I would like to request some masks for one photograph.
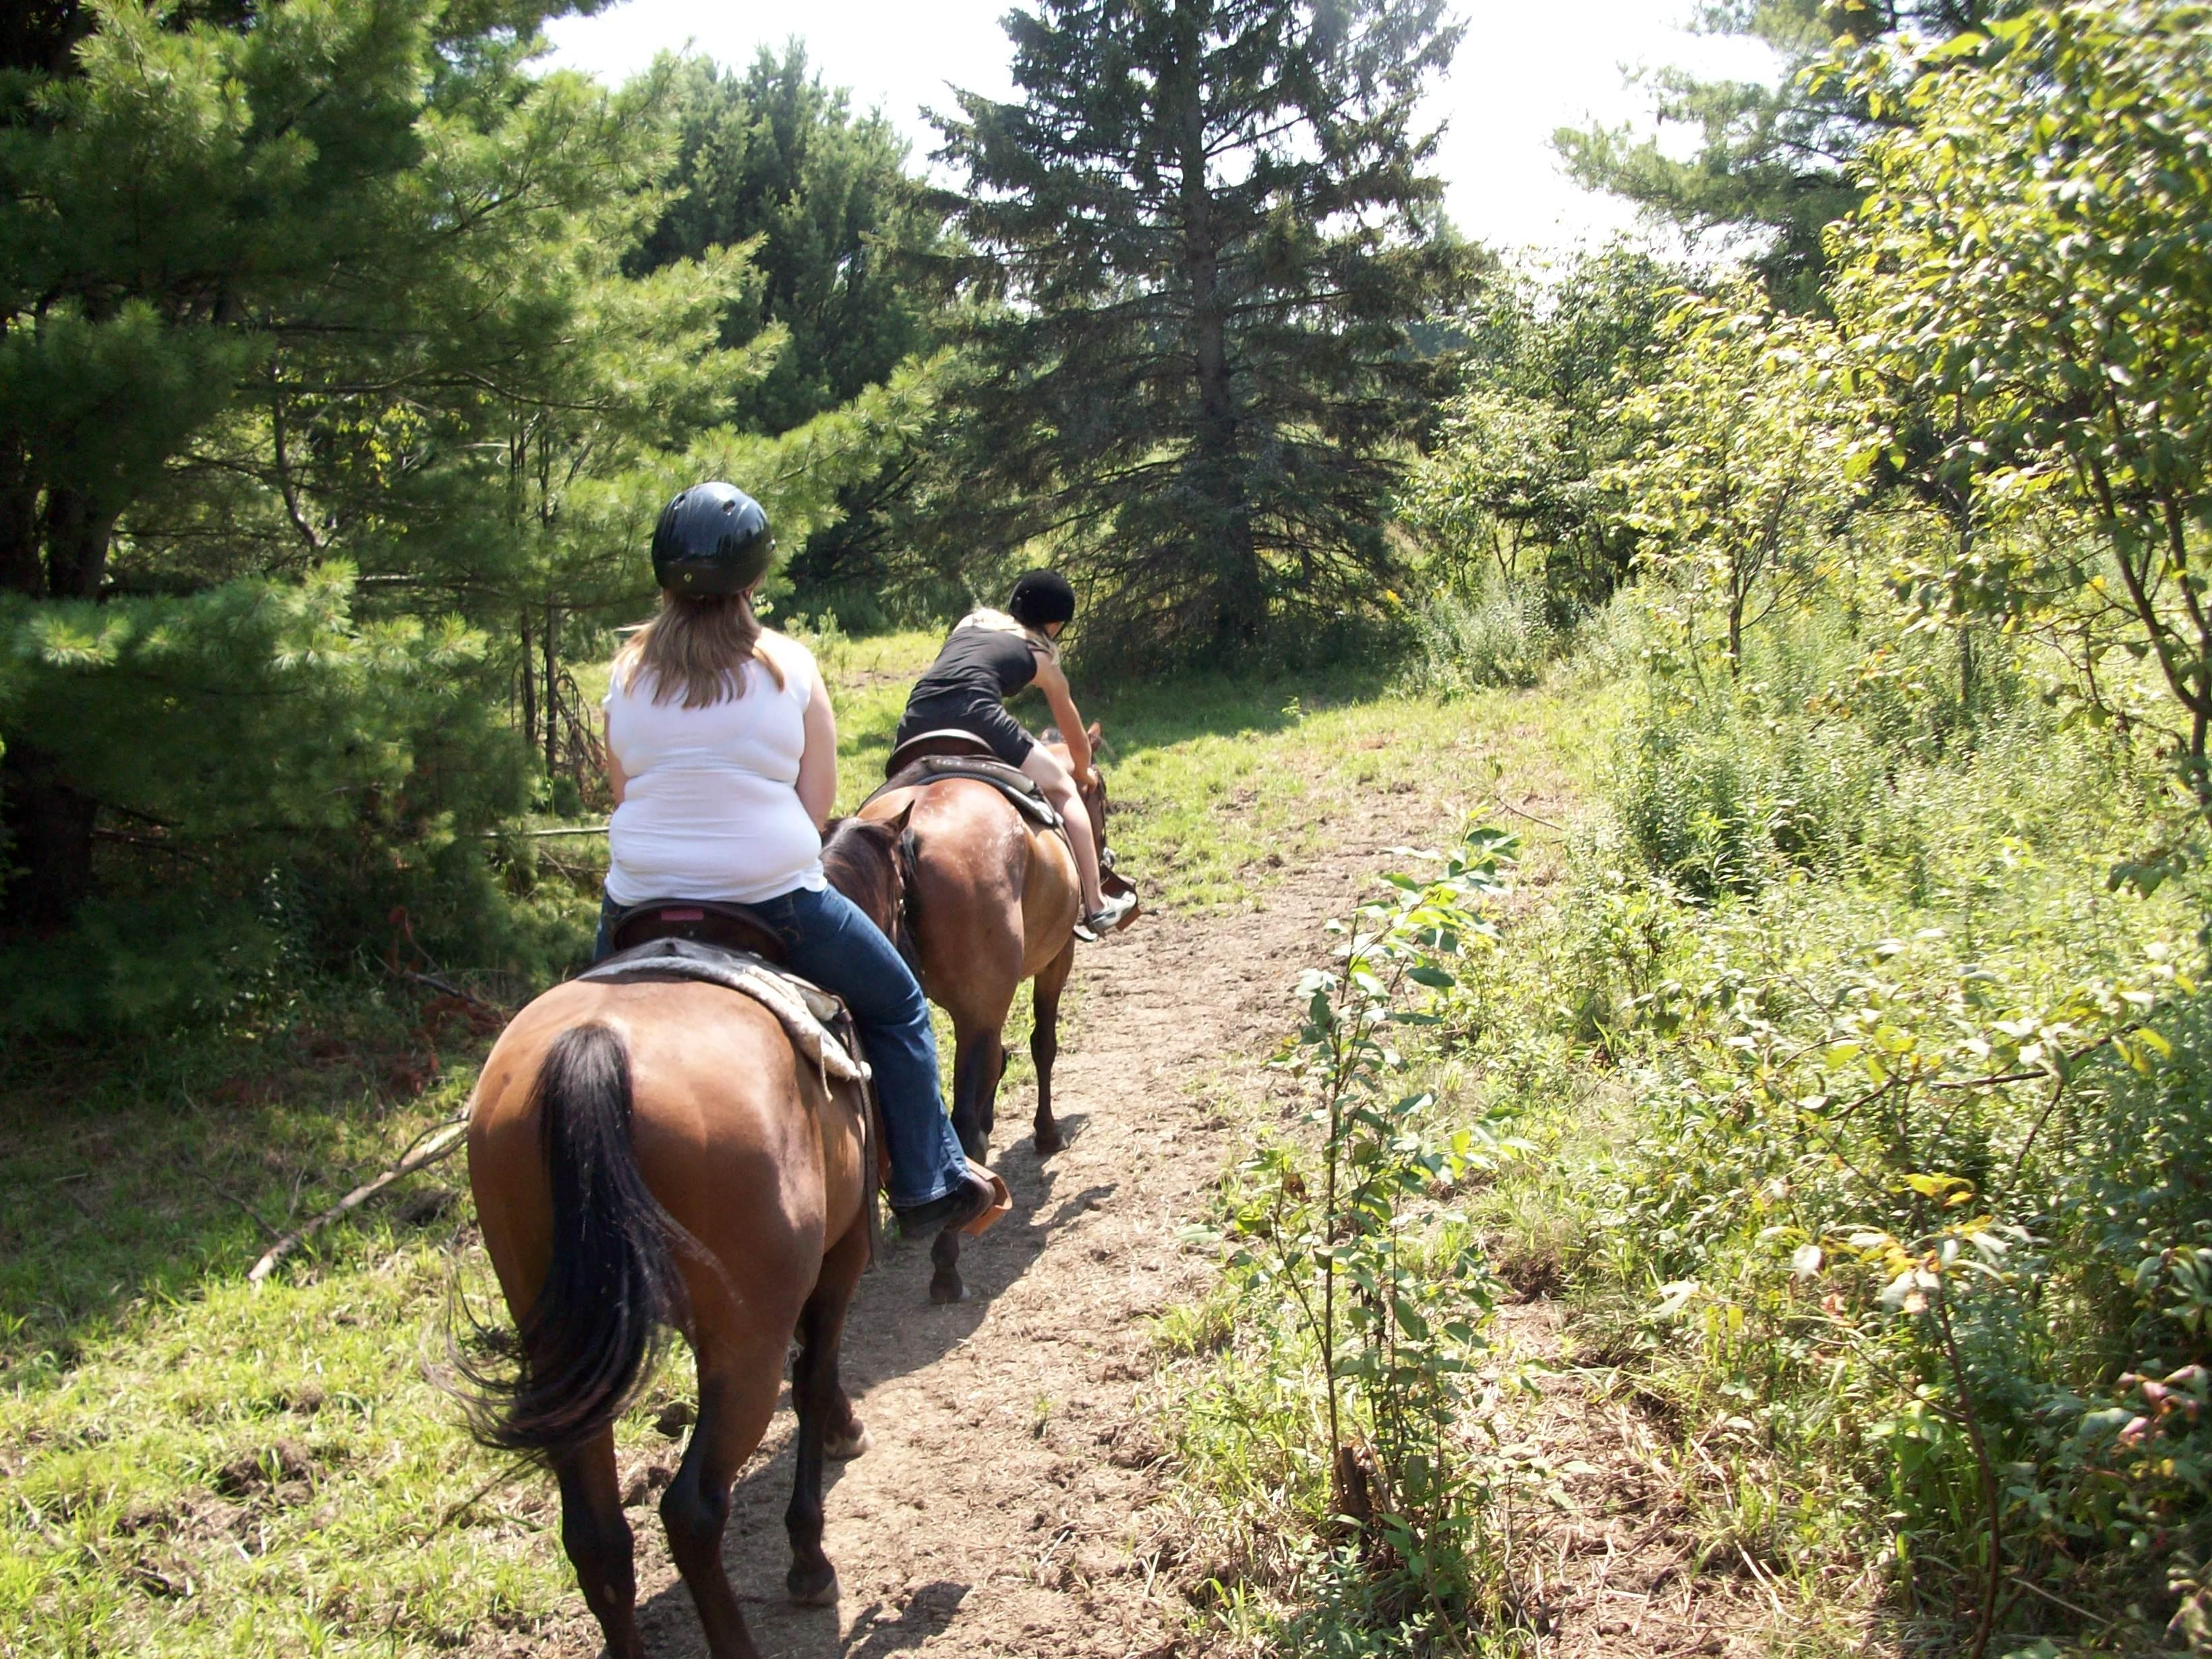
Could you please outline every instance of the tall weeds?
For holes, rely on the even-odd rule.
[[[1296,1644],[1348,1651],[1455,1648],[1468,1621],[1494,1615],[1503,1594],[1486,1532],[1492,1523],[1492,1473],[1483,1447],[1486,1395],[1471,1379],[1486,1348],[1492,1279],[1479,1241],[1451,1200],[1461,1184],[1503,1150],[1480,1128],[1449,1124],[1416,1078],[1421,1042],[1465,957],[1493,949],[1497,933],[1483,909],[1504,888],[1515,844],[1500,832],[1480,828],[1424,876],[1389,875],[1391,895],[1330,926],[1336,963],[1304,975],[1304,1019],[1275,1064],[1299,1086],[1301,1133],[1267,1140],[1234,1172],[1219,1223],[1193,1233],[1224,1250],[1225,1281],[1212,1304],[1164,1328],[1170,1351],[1180,1350],[1182,1451],[1227,1523],[1229,1547],[1208,1566],[1216,1601],[1244,1608],[1255,1591],[1301,1633]],[[1317,1622],[1299,1625],[1298,1607],[1310,1601],[1328,1610]]]

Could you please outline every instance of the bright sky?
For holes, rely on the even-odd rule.
[[[1648,125],[1648,98],[1623,82],[1623,67],[1680,64],[1707,75],[1759,76],[1770,69],[1763,51],[1747,44],[1692,36],[1680,28],[1694,0],[1460,0],[1469,27],[1450,76],[1433,97],[1431,115],[1448,125],[1439,160],[1452,218],[1464,233],[1500,247],[1561,246],[1629,227],[1633,216],[1623,203],[1581,191],[1564,176],[1548,142],[1556,127],[1596,119]],[[998,23],[1008,0],[811,0],[805,6],[768,8],[717,0],[620,0],[596,15],[559,20],[549,26],[556,64],[617,79],[647,66],[659,52],[691,46],[729,65],[748,64],[760,45],[776,46],[797,33],[830,83],[851,88],[856,108],[880,106],[925,159],[936,140],[921,110],[951,107],[949,86],[1010,98],[1009,46]]]

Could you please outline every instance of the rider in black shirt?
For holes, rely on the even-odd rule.
[[[1097,845],[1076,783],[1093,781],[1088,736],[1058,660],[1056,640],[1076,609],[1073,590],[1056,572],[1027,572],[1015,584],[1006,611],[980,609],[961,620],[910,696],[894,744],[932,730],[959,729],[983,739],[998,758],[1036,781],[1066,823],[1083,888],[1085,930],[1101,934],[1118,925],[1135,901],[1133,894],[1109,899],[1101,892]],[[1005,701],[1033,683],[1042,690],[1068,750],[1066,763],[1036,742],[1004,708]]]

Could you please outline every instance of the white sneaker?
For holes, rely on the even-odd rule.
[[[1076,930],[1079,937],[1085,937],[1091,942],[1116,929],[1139,902],[1134,893],[1125,893],[1121,895],[1106,896],[1098,910],[1085,917]]]

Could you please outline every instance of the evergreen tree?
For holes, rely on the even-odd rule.
[[[1991,16],[2013,8],[2001,0],[1708,0],[1698,15],[1702,31],[1753,39],[1771,50],[1778,68],[1775,83],[1705,79],[1674,68],[1651,76],[1656,116],[1696,129],[1700,143],[1686,160],[1670,156],[1655,137],[1637,137],[1631,128],[1562,129],[1555,140],[1572,174],[1583,185],[1624,197],[1687,231],[1749,233],[1762,243],[1753,262],[1778,301],[1801,309],[1819,305],[1825,271],[1822,229],[1852,211],[1860,198],[1856,159],[1880,126],[1862,90],[1843,75],[1807,75],[1815,66],[1903,33],[1936,41],[1981,27]]]
[[[942,154],[969,175],[959,213],[981,294],[962,402],[959,506],[946,527],[964,546],[1005,553],[1040,535],[1087,576],[1096,595],[1092,615],[1117,645],[1141,654],[1250,647],[1273,623],[1367,607],[1391,563],[1382,526],[1407,440],[1430,417],[1437,367],[1408,349],[1408,325],[1456,295],[1470,264],[1465,247],[1442,232],[1431,136],[1413,131],[1415,101],[1460,40],[1436,0],[1044,0],[1008,17],[1020,103],[961,94]]]
[[[908,375],[772,441],[732,431],[733,408],[785,348],[780,325],[732,352],[716,344],[722,317],[758,288],[741,250],[719,250],[630,279],[619,264],[654,218],[669,151],[652,82],[612,94],[574,76],[530,72],[537,9],[507,0],[262,0],[232,15],[121,1],[63,21],[0,78],[0,1024],[87,1023],[210,1004],[277,958],[343,963],[403,907],[421,940],[463,961],[515,962],[531,927],[490,878],[495,831],[536,799],[583,732],[562,665],[652,592],[642,550],[659,503],[696,476],[733,472],[768,499],[781,533],[800,538],[834,514],[834,492],[881,469],[883,446],[906,441],[930,388]]]
[[[641,272],[759,240],[750,256],[763,280],[726,313],[723,343],[739,347],[780,324],[790,343],[763,377],[739,397],[734,418],[750,429],[781,433],[886,380],[902,361],[927,346],[937,306],[915,283],[911,258],[936,250],[944,220],[905,169],[909,149],[879,111],[853,116],[845,91],[827,87],[795,40],[780,58],[763,48],[743,76],[695,58],[673,66],[671,102],[678,144],[666,210],[630,262]]]
[[[743,428],[779,434],[886,382],[901,363],[935,343],[943,307],[927,262],[943,245],[945,210],[908,171],[908,148],[879,112],[853,115],[845,92],[826,85],[794,40],[779,58],[764,49],[742,76],[696,58],[673,65],[669,106],[678,143],[666,209],[629,264],[645,271],[725,248],[748,247],[761,279],[725,311],[721,339],[726,347],[749,346],[780,329],[787,343],[737,396],[732,418]],[[881,592],[890,516],[904,506],[916,458],[894,451],[877,474],[846,487],[837,517],[800,544],[788,538],[790,578],[810,592],[837,594],[849,610],[855,594]]]

